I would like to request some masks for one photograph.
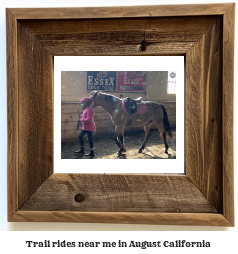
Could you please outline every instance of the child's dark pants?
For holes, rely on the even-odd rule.
[[[86,133],[88,134],[88,139],[90,147],[90,149],[93,149],[94,143],[93,145],[93,140],[92,135],[93,137],[93,131],[90,131],[82,130],[80,134],[79,135],[79,139],[81,147],[85,146],[84,145],[84,141],[83,138]]]

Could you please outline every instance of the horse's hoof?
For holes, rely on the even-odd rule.
[[[138,152],[138,153],[142,153],[142,149],[141,148]]]

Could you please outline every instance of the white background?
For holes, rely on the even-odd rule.
[[[0,117],[1,121],[0,130],[0,168],[1,172],[0,183],[0,228],[3,232],[0,232],[0,242],[3,253],[9,253],[14,250],[19,252],[23,251],[28,252],[42,252],[42,249],[27,249],[24,241],[29,240],[39,241],[47,239],[58,240],[76,240],[100,241],[133,240],[149,240],[162,239],[171,241],[181,239],[196,241],[204,240],[211,241],[212,247],[209,249],[202,248],[203,253],[209,253],[217,251],[231,251],[231,253],[236,253],[238,249],[237,243],[238,231],[238,227],[231,228],[217,227],[200,227],[178,226],[141,225],[107,224],[94,224],[88,223],[82,224],[78,223],[7,223],[7,196],[7,126],[6,121],[7,117],[6,106],[6,62],[5,7],[69,7],[92,6],[144,5],[167,4],[215,3],[234,2],[229,0],[192,1],[166,1],[161,0],[147,1],[143,0],[139,1],[128,0],[114,1],[97,1],[83,0],[85,1],[63,0],[52,1],[46,0],[38,0],[34,1],[26,0],[1,0],[0,7],[0,41],[1,45],[0,52]],[[237,92],[237,75],[235,71],[235,96],[234,105],[235,109],[234,148],[235,155],[237,154],[237,132],[238,108],[237,103],[238,99]],[[236,201],[235,205],[236,211],[236,218],[238,209],[237,204],[237,182],[238,184],[237,173],[238,157],[234,155],[235,163],[235,195]],[[160,253],[169,253],[173,251],[177,253],[191,253],[191,249],[180,248],[174,249],[161,249]],[[54,251],[65,253],[65,249],[44,249],[43,251],[52,253]],[[235,68],[237,71],[237,44],[236,42],[235,59]],[[80,249],[67,249],[67,253],[75,252],[79,253]],[[158,253],[160,249],[154,249],[150,250],[143,250],[143,252],[147,251]],[[201,248],[196,249],[192,249],[193,253],[201,253]],[[94,231],[92,232],[59,232],[61,231]],[[122,251],[131,252],[136,249],[125,249]],[[236,38],[237,34],[238,25],[236,20]],[[113,249],[108,249],[104,252],[111,252]],[[26,232],[11,232],[20,230]],[[52,230],[59,231],[53,233]],[[136,232],[126,232],[128,231],[138,231]],[[238,13],[236,5],[236,14]],[[41,231],[50,231],[48,232],[39,232]],[[87,251],[93,252],[93,249]],[[121,251],[119,249],[112,251]],[[108,231],[116,231],[114,232],[106,232]],[[163,231],[171,231],[169,232],[161,232]],[[209,232],[211,231],[219,231],[217,232]]]
[[[75,57],[54,57],[54,172],[57,173],[155,173],[172,173],[176,174],[180,173],[184,173],[184,56],[143,56],[143,65],[141,65],[141,59],[136,56],[105,56]],[[85,160],[61,159],[61,71],[97,71],[99,61],[101,69],[112,71],[121,71],[125,70],[136,71],[176,71],[176,84],[177,88],[176,101],[176,159],[162,160],[164,159],[158,160],[151,159],[150,161],[141,159],[133,160],[122,160],[116,161],[112,159],[108,160]],[[134,167],[135,163],[140,167]],[[95,147],[95,152],[97,151],[97,147]]]

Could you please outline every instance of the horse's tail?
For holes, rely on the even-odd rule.
[[[165,109],[163,104],[160,104],[163,110],[163,121],[164,131],[167,137],[171,139],[175,138],[174,137],[172,133],[168,117],[166,110],[167,109]]]

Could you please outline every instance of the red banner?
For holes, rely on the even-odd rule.
[[[118,71],[118,83],[117,90],[123,92],[145,92],[146,86],[146,72],[144,71]]]

